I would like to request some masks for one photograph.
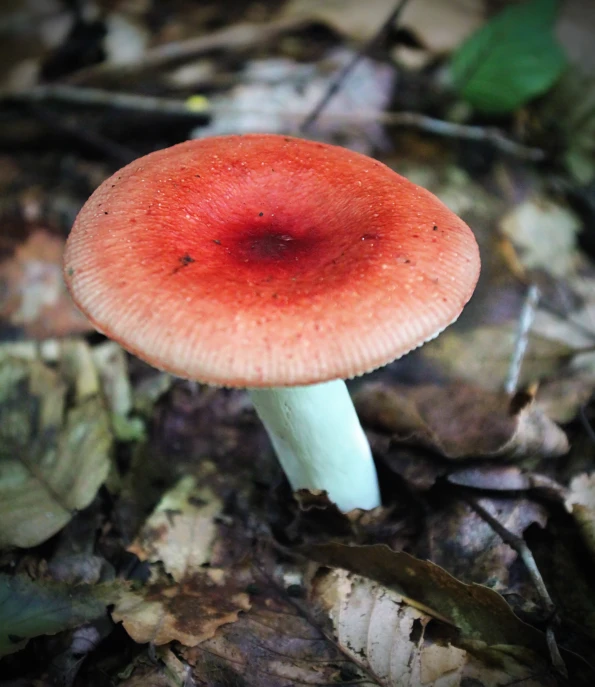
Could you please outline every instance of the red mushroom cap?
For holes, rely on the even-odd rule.
[[[274,134],[218,137],[187,142],[148,155],[124,167],[96,190],[76,219],[65,253],[65,279],[76,303],[98,329],[152,365],[184,377],[224,386],[260,387],[302,385],[358,375],[396,359],[434,336],[456,319],[475,288],[480,266],[477,244],[468,226],[429,192],[403,178],[378,161],[339,147]]]

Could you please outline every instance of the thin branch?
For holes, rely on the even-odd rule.
[[[359,63],[371,50],[392,25],[396,23],[409,0],[400,0],[376,33],[370,39],[353,57],[341,70],[317,104],[305,119],[300,127],[300,132],[305,133],[319,117],[330,101],[340,89],[346,79],[353,70]]]
[[[561,675],[568,678],[568,672],[556,642],[553,627],[557,619],[555,604],[550,596],[542,576],[530,549],[522,537],[515,535],[505,527],[474,499],[464,494],[465,500],[470,506],[500,537],[506,543],[520,556],[535,587],[548,617],[546,629],[546,640],[552,664]]]
[[[540,290],[535,284],[531,284],[528,289],[523,307],[520,314],[515,344],[512,358],[510,363],[508,375],[505,385],[505,391],[511,395],[516,391],[520,375],[522,365],[528,345],[529,333],[535,317],[537,307],[540,297]]]
[[[175,116],[200,118],[232,113],[268,116],[278,115],[295,121],[295,131],[299,133],[299,124],[308,112],[280,110],[265,110],[236,108],[208,103],[197,112],[186,101],[175,99],[58,84],[37,86],[25,91],[0,91],[0,102],[34,102],[55,101],[164,114]],[[325,120],[338,124],[362,124],[373,122],[388,126],[409,127],[443,137],[487,142],[505,154],[529,161],[542,161],[547,155],[539,148],[529,147],[512,140],[497,128],[476,126],[453,123],[413,112],[391,112],[373,113],[359,112],[342,114],[324,114]]]

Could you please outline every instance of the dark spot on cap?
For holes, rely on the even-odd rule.
[[[438,226],[436,225],[433,226],[433,231],[437,231],[438,230]]]
[[[104,211],[104,214],[107,215],[109,214],[108,211]]]
[[[189,254],[186,254],[180,258],[180,262],[182,266],[186,266],[187,265],[195,262],[195,259],[190,256]]]
[[[68,276],[72,277],[73,276],[75,271],[74,268],[70,267],[67,271]]]
[[[259,212],[259,217],[261,217],[265,214],[263,212]]]
[[[196,174],[195,177],[197,178],[201,178],[199,174]]]

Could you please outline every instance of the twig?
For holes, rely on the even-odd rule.
[[[556,609],[531,551],[524,540],[507,529],[474,499],[464,494],[465,499],[470,506],[500,537],[506,543],[519,555],[525,566],[548,616],[546,631],[546,639],[552,665],[562,675],[567,678],[568,672],[556,642],[553,627],[557,620]]]
[[[244,50],[273,40],[286,31],[297,30],[311,23],[306,17],[289,17],[275,20],[265,24],[243,22],[203,35],[185,40],[163,44],[148,50],[138,62],[124,65],[110,62],[104,62],[81,70],[69,76],[67,80],[70,84],[84,83],[94,78],[103,77],[129,77],[146,71],[152,70],[218,50]]]
[[[505,385],[505,391],[510,394],[514,393],[517,387],[523,360],[527,349],[529,332],[531,328],[535,315],[540,296],[539,288],[535,284],[531,284],[528,288],[524,304],[520,314],[517,333],[513,355],[511,360],[507,379]]]
[[[112,159],[120,165],[127,164],[133,160],[138,156],[134,151],[88,128],[80,127],[71,122],[65,120],[50,109],[44,106],[32,105],[29,109],[35,117],[52,128],[62,132],[103,154]]]
[[[410,0],[400,0],[376,33],[353,57],[341,70],[317,104],[305,119],[300,127],[300,132],[305,133],[318,118],[329,102],[339,90],[348,76],[362,59],[369,53],[372,48],[388,30],[398,19],[407,4]]]
[[[308,113],[298,112],[234,108],[208,103],[200,111],[196,111],[183,100],[134,94],[100,89],[78,87],[70,85],[51,84],[37,86],[25,91],[0,91],[0,102],[57,101],[138,111],[161,113],[172,116],[189,117],[195,116],[199,118],[234,112],[238,114],[261,114],[265,116],[281,115],[287,119],[296,120],[296,130],[300,129],[297,123]],[[545,152],[539,148],[527,147],[508,138],[498,129],[452,123],[414,112],[394,112],[372,113],[359,112],[355,114],[324,114],[325,119],[339,124],[343,122],[347,124],[375,122],[390,126],[398,126],[415,128],[438,136],[487,142],[502,152],[518,158],[533,161],[539,161],[545,159]]]
[[[595,430],[592,426],[586,414],[586,405],[584,402],[580,407],[579,414],[579,418],[583,427],[587,434],[590,440],[595,444]]]

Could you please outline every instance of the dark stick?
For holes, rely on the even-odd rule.
[[[319,102],[303,122],[300,127],[300,132],[306,132],[319,116],[329,102],[339,90],[347,77],[361,60],[365,56],[369,53],[371,49],[397,20],[407,4],[410,0],[401,0],[387,18],[378,31],[362,48],[343,68],[337,76]]]

